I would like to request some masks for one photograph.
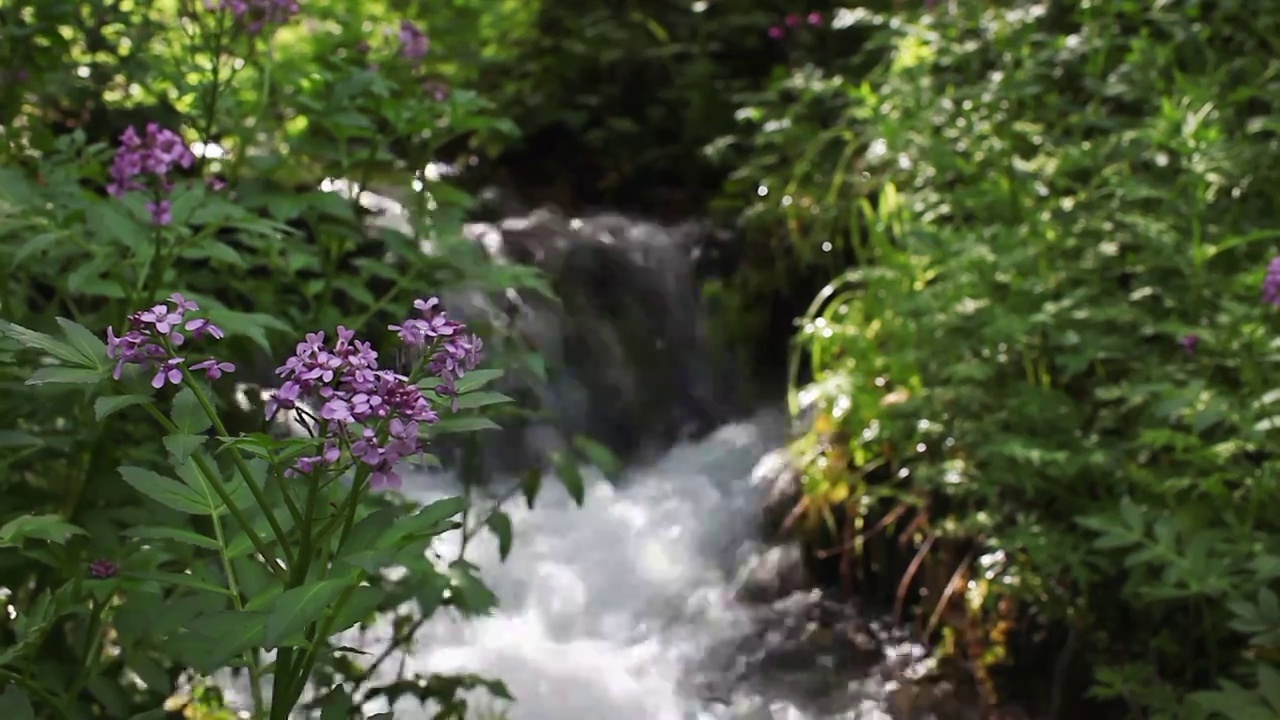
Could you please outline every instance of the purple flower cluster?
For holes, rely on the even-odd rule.
[[[1262,289],[1262,302],[1276,306],[1280,306],[1280,255],[1272,259],[1268,266]]]
[[[112,561],[104,559],[98,559],[89,563],[88,569],[90,576],[96,579],[108,579],[116,576],[119,572],[119,568],[118,564]]]
[[[785,37],[789,29],[797,28],[801,25],[802,21],[801,15],[797,13],[790,13],[784,17],[781,25],[777,25],[771,26],[768,30],[769,37],[773,39],[781,39]],[[810,27],[818,27],[822,25],[824,21],[823,15],[819,12],[813,11],[803,18],[803,22],[807,23]]]
[[[155,198],[147,204],[156,224],[167,225],[172,221],[170,201],[163,197],[173,189],[169,175],[176,168],[190,168],[196,158],[179,135],[154,123],[148,123],[142,138],[132,125],[120,136],[120,145],[114,157],[110,172],[111,181],[106,188],[112,197],[119,197],[128,191],[151,190]]]
[[[205,317],[188,318],[188,313],[200,310],[197,304],[176,293],[168,298],[168,304],[159,304],[129,316],[129,328],[123,336],[116,336],[113,328],[107,329],[107,356],[116,362],[112,377],[119,379],[126,365],[137,365],[149,370],[156,370],[150,385],[158,389],[167,384],[181,384],[183,376],[182,368],[187,359],[174,352],[186,341],[186,333],[197,340],[209,335],[217,339],[224,337],[222,331]],[[204,372],[209,379],[216,379],[236,369],[232,363],[210,358],[191,365],[190,370]]]
[[[307,416],[318,424],[325,441],[321,454],[300,459],[289,474],[306,474],[339,461],[344,445],[353,458],[371,467],[370,486],[375,489],[400,487],[400,479],[394,468],[400,459],[420,453],[419,425],[437,423],[440,416],[410,377],[378,367],[378,353],[366,342],[355,339],[354,332],[339,325],[333,346],[326,345],[324,332],[311,333],[297,345],[295,355],[276,371],[285,381],[269,400],[266,415],[273,416],[281,409],[299,410],[300,403],[309,400],[319,406],[318,417]],[[420,316],[391,327],[409,348],[421,350],[428,359],[427,371],[440,379],[439,392],[453,394],[454,382],[478,363],[481,341],[438,310],[438,299],[415,301]],[[378,432],[377,424],[385,420],[385,433]]]
[[[215,0],[206,0],[206,7],[212,10],[220,9],[229,11],[250,35],[256,35],[269,25],[281,25],[300,12],[300,4],[298,0],[221,0],[215,6]]]
[[[402,20],[399,31],[399,37],[401,44],[401,54],[404,58],[418,63],[425,58],[428,52],[430,44],[429,37],[414,23],[408,20]]]

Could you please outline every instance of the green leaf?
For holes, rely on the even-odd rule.
[[[204,410],[193,390],[189,387],[185,387],[174,396],[171,412],[171,418],[180,431],[186,434],[197,435],[207,430],[213,425],[212,420]]]
[[[473,391],[496,380],[504,375],[504,371],[500,369],[477,369],[469,372],[455,383],[455,389],[459,395]]]
[[[63,545],[71,536],[85,534],[82,529],[65,521],[61,516],[52,514],[20,516],[0,527],[0,547],[13,546],[20,546],[25,539],[36,539]]]
[[[54,366],[47,366],[37,369],[24,383],[28,385],[55,384],[95,384],[106,378],[108,374],[105,369],[93,369],[78,367]]]
[[[204,640],[198,644],[201,654],[199,665],[196,669],[207,673],[211,673],[225,666],[233,659],[262,645],[265,636],[267,620],[267,613],[226,610],[201,616],[187,626],[188,633]]]
[[[320,704],[322,710],[320,720],[349,720],[352,714],[352,702],[344,687],[340,684],[333,687],[325,696]]]
[[[491,613],[497,606],[498,602],[496,595],[476,577],[468,563],[460,561],[451,566],[449,575],[454,599],[454,605],[460,610],[470,615],[483,615]]]
[[[18,342],[26,347],[41,350],[68,363],[78,364],[82,362],[80,353],[74,348],[43,333],[37,332],[6,321],[0,320],[0,333]]]
[[[562,454],[556,454],[556,474],[558,478],[576,504],[580,506],[585,502],[585,480],[577,463],[573,458]]]
[[[428,438],[446,434],[474,432],[485,430],[498,430],[502,428],[487,417],[450,417],[429,426],[425,426],[421,436]]]
[[[139,395],[102,396],[95,401],[94,406],[96,420],[101,420],[113,414],[126,407],[150,402],[149,396]]]
[[[190,260],[213,260],[240,267],[244,267],[245,263],[236,249],[218,240],[206,237],[201,239],[197,242],[187,246],[179,253],[179,257]]]
[[[521,492],[526,501],[527,506],[531,511],[534,507],[537,496],[541,489],[543,476],[543,472],[542,468],[536,467],[532,467],[527,470],[521,482]]]
[[[204,536],[189,530],[170,527],[149,527],[136,527],[125,530],[125,535],[141,540],[170,540],[189,545],[217,551],[219,546],[215,539]]]
[[[205,498],[186,485],[148,470],[130,466],[121,466],[119,471],[123,479],[141,493],[170,508],[184,513],[200,515],[209,514],[215,511],[217,507],[210,507]]]
[[[278,648],[286,640],[320,618],[346,587],[351,584],[351,580],[339,579],[329,579],[294,588],[284,592],[272,604],[273,608],[266,622],[263,646],[269,648]]]
[[[607,447],[591,438],[584,436],[575,436],[573,441],[576,448],[585,455],[592,464],[608,477],[616,477],[623,469],[622,464],[615,454]]]
[[[486,519],[486,526],[498,537],[500,558],[505,561],[512,549],[513,537],[513,526],[509,515],[501,510],[496,510]]]
[[[0,432],[0,447],[35,447],[44,445],[45,441],[36,436],[26,433],[5,430]]]
[[[445,522],[467,509],[468,503],[466,497],[456,496],[438,500],[427,505],[414,513],[397,518],[375,545],[376,549],[386,549],[399,543],[406,537],[420,537],[424,535],[437,535],[453,527]]]
[[[171,454],[175,463],[185,463],[203,444],[207,438],[201,435],[181,434],[172,434],[164,437],[162,441],[165,447]]]
[[[100,338],[87,328],[69,319],[58,317],[56,321],[62,329],[70,345],[78,351],[83,357],[82,364],[88,367],[103,369],[107,368],[107,346]]]
[[[335,618],[332,627],[332,632],[336,634],[344,631],[359,623],[367,620],[373,616],[385,594],[383,590],[373,586],[363,585],[354,589],[346,602]]]
[[[459,410],[472,409],[496,404],[514,402],[513,398],[501,393],[485,391],[466,394],[460,394],[456,399],[456,406]]]
[[[35,720],[34,709],[29,699],[24,691],[16,685],[9,685],[0,696],[0,716],[8,720]]]
[[[155,582],[165,586],[171,586],[184,587],[222,595],[230,596],[229,590],[192,575],[180,573],[137,571],[124,572],[124,576],[137,580]]]

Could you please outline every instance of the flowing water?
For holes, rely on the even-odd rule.
[[[506,562],[500,561],[493,537],[478,538],[466,550],[502,603],[492,616],[462,619],[441,614],[423,628],[412,651],[385,666],[391,681],[396,673],[477,673],[502,679],[517,699],[505,716],[514,720],[800,720],[905,717],[888,714],[899,674],[920,650],[880,632],[874,644],[858,651],[853,640],[806,644],[798,635],[815,630],[812,610],[821,601],[815,596],[796,596],[767,607],[746,606],[734,600],[733,571],[757,546],[752,532],[758,513],[758,490],[750,484],[751,470],[761,455],[784,440],[781,414],[767,412],[724,426],[702,440],[677,445],[653,465],[632,468],[616,486],[598,477],[590,482],[584,508],[576,507],[561,488],[546,487],[532,511],[512,506],[517,540]],[[426,502],[458,490],[447,475],[414,478],[409,494]],[[395,717],[415,720],[431,716],[414,702],[396,708]],[[459,538],[445,536],[439,551],[448,558]],[[372,702],[369,711],[387,709]]]

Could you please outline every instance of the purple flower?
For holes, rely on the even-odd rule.
[[[159,226],[172,223],[171,202],[164,197],[172,188],[170,174],[177,168],[190,168],[196,158],[177,134],[154,123],[147,123],[143,138],[132,125],[120,136],[120,145],[113,159],[107,191],[112,197],[119,197],[130,191],[150,191],[154,194],[147,206],[154,222]]]
[[[191,369],[205,372],[207,379],[214,380],[219,378],[226,373],[230,373],[235,371],[235,364],[211,358],[192,365]]]
[[[182,367],[185,359],[174,354],[174,349],[184,344],[185,338],[181,331],[185,328],[196,340],[208,336],[219,338],[223,336],[222,331],[205,318],[188,318],[187,313],[199,310],[198,304],[176,293],[168,297],[168,304],[159,304],[133,314],[128,318],[129,328],[123,335],[118,336],[113,328],[107,328],[107,357],[117,362],[112,376],[119,380],[126,365],[136,365],[155,372],[150,384],[158,389],[167,384],[180,384],[183,379]],[[210,358],[194,364],[191,369],[204,371],[209,379],[216,379],[235,369],[233,364]]]
[[[800,24],[801,20],[800,15],[796,13],[790,13],[784,17],[784,24],[788,27],[795,27]]]
[[[206,0],[206,7],[212,10],[229,10],[237,21],[241,24],[249,35],[258,35],[268,26],[282,25],[295,15],[300,12],[299,0],[222,0],[216,4],[211,0]]]
[[[785,31],[783,27],[779,26],[771,26],[768,30],[768,36],[772,39],[778,40],[783,38],[785,35]]]
[[[1180,339],[1179,343],[1187,354],[1194,354],[1200,341],[1200,337],[1195,334],[1188,334]]]
[[[96,579],[108,579],[117,575],[119,571],[119,566],[114,562],[104,559],[97,559],[89,564],[88,569],[91,576]]]
[[[418,428],[438,422],[440,416],[418,386],[405,375],[378,366],[378,355],[367,342],[356,339],[352,330],[339,326],[332,346],[326,343],[325,332],[310,333],[295,347],[295,353],[275,371],[285,381],[268,399],[267,414],[269,418],[282,410],[297,410],[302,400],[311,400],[319,407],[317,423],[327,442],[323,454],[301,459],[289,470],[289,475],[304,475],[338,463],[343,446],[348,449],[351,458],[370,467],[370,487],[377,489],[399,487],[401,481],[394,468],[401,459],[422,452]],[[407,346],[421,350],[420,356],[426,358],[426,371],[436,376],[444,394],[456,394],[453,383],[478,364],[482,345],[479,338],[466,332],[463,325],[447,318],[436,298],[414,302],[419,315],[391,327]]]
[[[428,53],[430,42],[428,36],[415,24],[408,20],[402,20],[400,25],[399,36],[401,44],[401,54],[404,58],[414,61],[421,61]]]
[[[1276,306],[1280,306],[1280,256],[1276,256],[1269,263],[1263,284],[1262,293],[1262,302]]]
[[[808,14],[806,20],[809,25],[815,27],[820,26],[823,22],[823,15],[819,12],[815,11]]]

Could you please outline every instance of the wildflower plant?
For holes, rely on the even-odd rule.
[[[414,314],[389,328],[415,359],[406,372],[379,366],[379,352],[348,328],[309,333],[276,371],[283,383],[269,394],[268,416],[295,421],[305,436],[282,439],[266,433],[231,435],[219,414],[210,383],[228,382],[236,366],[204,352],[225,336],[194,301],[175,293],[165,301],[130,314],[124,327],[105,329],[105,342],[83,326],[63,319],[63,340],[7,323],[0,332],[48,354],[53,362],[27,380],[31,385],[110,382],[123,392],[97,398],[94,413],[105,418],[131,405],[142,408],[161,430],[169,467],[121,466],[122,480],[155,505],[157,522],[132,530],[138,537],[172,541],[210,557],[184,574],[167,571],[164,553],[146,549],[129,557],[95,559],[84,570],[84,581],[101,585],[93,612],[105,612],[107,598],[133,600],[167,594],[168,602],[199,599],[199,609],[164,641],[170,651],[206,672],[228,665],[247,667],[262,717],[285,720],[297,704],[330,637],[365,619],[382,595],[369,580],[385,565],[415,560],[421,564],[434,537],[458,526],[465,498],[445,498],[408,515],[369,504],[372,494],[401,487],[404,463],[424,461],[432,427],[496,372],[475,371],[482,353],[482,340],[445,314],[435,297],[414,302]],[[85,532],[51,515],[0,529],[0,542]],[[269,707],[256,690],[265,670],[262,650],[275,651]],[[340,686],[328,695],[331,703],[351,705]]]

